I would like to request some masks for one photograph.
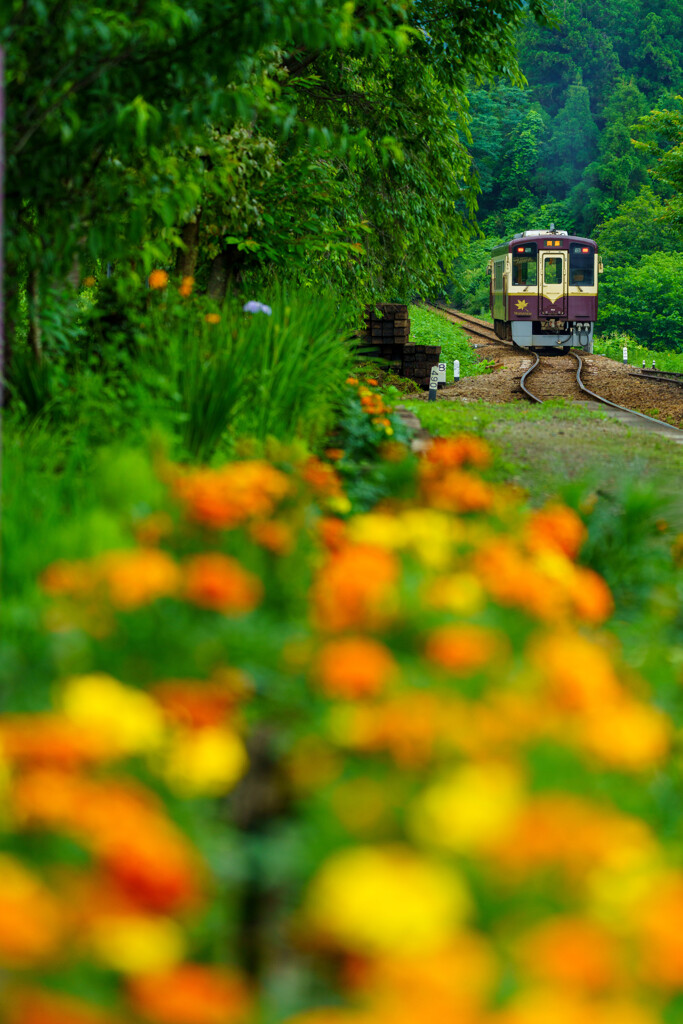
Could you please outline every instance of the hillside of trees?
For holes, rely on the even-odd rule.
[[[499,81],[480,84],[469,91],[471,141],[469,145],[481,190],[477,220],[484,237],[473,240],[454,264],[450,295],[461,306],[477,313],[486,303],[485,255],[490,246],[524,228],[557,226],[598,240],[605,264],[600,325],[605,330],[631,331],[651,347],[683,347],[683,73],[683,7],[675,0],[654,4],[651,0],[563,2],[554,5],[555,24],[543,26],[527,21],[518,32],[519,61],[529,86],[523,90]]]

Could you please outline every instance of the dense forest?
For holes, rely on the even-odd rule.
[[[683,100],[683,7],[675,0],[655,4],[649,0],[556,3],[553,26],[526,21],[517,34],[520,65],[529,85],[524,90],[499,82],[479,84],[468,91],[471,140],[469,145],[480,186],[478,223],[485,238],[473,241],[456,261],[449,291],[455,302],[476,313],[487,305],[486,252],[510,233],[550,224],[598,240],[605,264],[600,327],[630,332],[653,347],[683,346]]]
[[[446,291],[455,304],[476,313],[486,306],[487,250],[511,232],[551,224],[598,239],[605,266],[599,327],[608,331],[627,331],[652,348],[683,347],[683,102],[683,13],[677,0],[599,0],[455,2],[333,3],[271,1],[254,10],[240,3],[119,3],[105,10],[92,3],[47,5],[37,2],[13,3],[0,20],[0,41],[7,51],[6,344],[9,390],[38,406],[60,393],[59,381],[92,369],[94,335],[100,364],[110,366],[138,350],[130,320],[150,271],[160,266],[179,281],[192,277],[193,294],[219,306],[230,295],[248,299],[281,285],[335,293],[353,321],[368,300],[405,301]]]

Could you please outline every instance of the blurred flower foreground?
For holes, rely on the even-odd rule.
[[[45,710],[1,717],[4,852],[0,856],[0,946],[2,1018],[8,1024],[662,1024],[683,1019],[683,872],[679,827],[661,815],[657,792],[677,786],[677,732],[646,680],[624,662],[607,626],[613,602],[604,580],[576,562],[586,529],[577,514],[558,504],[532,513],[516,491],[485,480],[489,451],[478,438],[438,439],[420,461],[393,440],[385,458],[405,465],[403,490],[367,513],[351,514],[334,465],[283,448],[210,470],[158,464],[169,502],[132,523],[131,548],[47,568],[41,583],[49,598],[46,625],[61,648],[64,671]]]

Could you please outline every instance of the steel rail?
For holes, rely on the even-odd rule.
[[[582,392],[598,402],[619,410],[628,413],[641,419],[664,427],[671,431],[676,431],[683,434],[683,430],[673,425],[661,420],[611,401],[601,396],[587,388],[581,379],[581,375],[583,367],[583,361],[579,353],[573,351],[570,353],[577,361],[577,367],[576,380]]]
[[[534,395],[526,386],[525,382],[527,379],[540,364],[540,357],[538,353],[534,352],[530,354],[535,356],[535,362],[525,371],[520,380],[520,386],[524,394],[532,401],[542,404],[543,400]]]

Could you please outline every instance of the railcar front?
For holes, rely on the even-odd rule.
[[[489,266],[490,280],[490,302],[495,332],[502,340],[509,340],[521,347],[561,350],[576,347],[592,353],[594,324],[597,318],[598,276],[602,269],[596,243],[590,239],[575,236],[552,228],[547,231],[525,231],[493,250]]]

